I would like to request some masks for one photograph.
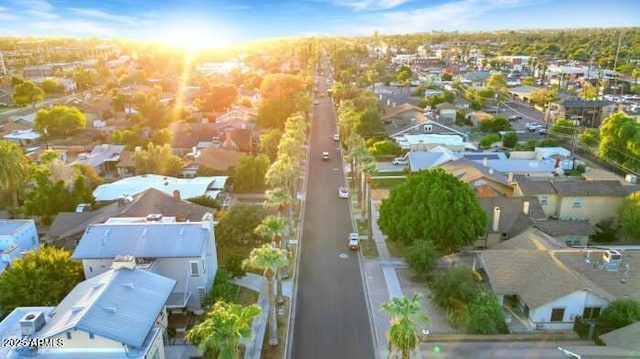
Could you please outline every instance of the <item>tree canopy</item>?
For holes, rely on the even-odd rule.
[[[50,109],[44,108],[37,111],[34,125],[35,129],[42,133],[47,133],[51,136],[68,136],[74,134],[78,129],[83,128],[86,124],[86,115],[76,107],[61,105],[57,105]]]
[[[233,206],[228,210],[221,212],[218,225],[216,227],[216,240],[221,246],[230,247],[236,246],[241,247],[254,247],[269,242],[269,239],[256,234],[254,230],[262,221],[267,215],[267,211],[262,207],[249,204],[244,204],[240,203]]]
[[[31,161],[26,155],[23,148],[16,143],[6,140],[0,140],[0,163],[3,163],[0,167],[0,188],[6,191],[10,191],[12,196],[13,205],[17,207],[18,203],[17,191],[26,185],[31,175]]]
[[[161,146],[157,146],[152,143],[149,143],[146,149],[134,152],[133,159],[136,166],[136,174],[153,174],[171,176],[178,176],[184,166],[184,164],[178,156],[173,155],[170,145],[166,144]]]
[[[236,101],[238,93],[236,87],[230,84],[220,83],[208,83],[208,81],[202,90],[203,95],[200,99],[200,110],[208,112],[220,112],[228,108]]]
[[[600,130],[601,140],[599,146],[598,155],[603,158],[613,161],[625,167],[635,170],[640,170],[640,124],[633,119],[626,116],[623,112],[618,112],[608,117],[604,120]]]
[[[625,299],[621,299],[615,300],[602,310],[599,320],[598,325],[602,332],[608,332],[634,323],[640,321],[640,303],[636,299],[629,298]]]
[[[484,233],[488,219],[483,209],[469,186],[456,177],[440,169],[423,171],[410,175],[403,183],[391,190],[390,196],[381,203],[380,210],[380,215],[378,223],[383,233],[392,241],[400,241],[407,244],[420,240],[432,241],[438,250],[448,253],[458,250],[463,246],[470,244]]]
[[[36,103],[44,98],[44,91],[33,83],[32,81],[25,81],[21,83],[14,86],[14,90],[12,96],[12,101],[18,106],[23,106]]]
[[[0,311],[6,315],[19,306],[56,306],[83,278],[82,267],[81,263],[70,259],[70,252],[61,249],[44,246],[35,251],[26,253],[22,259],[14,260],[9,268],[4,271],[0,277]]]
[[[236,192],[259,192],[264,190],[265,186],[265,176],[269,167],[270,162],[267,155],[260,155],[254,156],[244,155],[240,157],[234,171],[234,175],[233,190]]]
[[[633,193],[623,200],[620,206],[618,214],[618,223],[621,234],[636,239],[640,239],[640,191],[638,191]]]

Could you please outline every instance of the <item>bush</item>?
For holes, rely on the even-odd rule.
[[[434,300],[441,308],[452,309],[459,308],[461,303],[465,304],[470,303],[481,293],[482,287],[475,281],[473,273],[470,269],[463,267],[455,267],[435,279],[431,285],[434,295]]]
[[[499,134],[491,134],[482,137],[479,143],[481,147],[489,147],[494,143],[498,142],[502,139],[501,138]]]
[[[513,148],[517,145],[518,141],[518,135],[514,132],[508,132],[502,137],[503,146],[509,148]]]
[[[595,232],[596,233],[590,237],[590,241],[602,243],[618,241],[617,234],[617,229],[612,220],[604,220],[596,224]]]
[[[425,240],[422,240],[412,243],[408,248],[406,256],[406,261],[409,267],[417,273],[424,274],[433,268],[437,262],[438,254],[432,242]]]
[[[225,264],[225,268],[228,272],[230,279],[238,279],[243,277],[246,275],[246,271],[243,265],[244,258],[239,255],[231,255],[226,259]]]
[[[470,303],[468,321],[466,325],[467,329],[470,333],[485,334],[501,334],[508,333],[508,329],[505,322],[504,313],[500,304],[493,293],[489,291],[483,291]]]
[[[402,151],[401,147],[394,141],[388,140],[378,142],[374,143],[369,149],[372,155],[376,156],[383,155],[400,155]]]
[[[640,302],[634,299],[628,298],[626,299],[619,299],[610,303],[602,312],[598,322],[598,326],[601,332],[604,333],[627,326],[636,322],[640,321]]]
[[[229,302],[235,302],[236,297],[238,289],[236,285],[231,282],[229,274],[224,268],[218,268],[215,278],[214,283],[210,290],[206,294],[204,300],[203,307],[208,307],[212,305],[216,302],[222,300]]]

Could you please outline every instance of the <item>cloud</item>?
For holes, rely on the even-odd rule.
[[[119,35],[117,30],[99,23],[82,20],[65,20],[53,22],[42,21],[29,24],[31,29],[45,31],[55,31],[56,34],[61,34],[83,36],[100,36],[115,37]]]
[[[78,8],[68,8],[69,11],[75,15],[82,16],[91,17],[97,19],[123,23],[132,25],[136,23],[136,19],[132,17],[121,15],[117,15],[94,9]]]
[[[339,0],[332,3],[337,6],[347,7],[357,11],[374,10],[386,10],[394,8],[404,4],[412,0]]]
[[[473,22],[486,14],[509,8],[525,6],[531,4],[531,0],[458,0],[434,6],[417,8],[409,10],[377,12],[373,14],[363,14],[357,15],[341,23],[337,23],[335,29],[337,33],[361,34],[369,34],[376,30],[388,33],[408,33],[423,32],[433,30],[466,30],[473,26]]]
[[[30,17],[34,17],[44,19],[56,19],[60,17],[57,14],[44,11],[36,10],[25,10],[23,13],[30,16]]]
[[[15,4],[29,10],[45,12],[50,12],[55,8],[48,1],[42,0],[19,0],[14,2]]]
[[[14,1],[13,12],[22,15],[26,15],[30,19],[36,18],[37,19],[48,19],[50,20],[59,18],[59,16],[53,12],[54,8],[52,4],[47,1],[41,0],[20,0],[18,1]],[[1,15],[1,9],[0,11],[0,17]]]

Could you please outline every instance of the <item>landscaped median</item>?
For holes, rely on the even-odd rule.
[[[419,334],[419,338],[421,342],[503,342],[528,341],[557,341],[580,340],[576,333],[570,332],[559,332],[557,333],[542,333],[520,334],[508,334],[486,335],[462,334]]]

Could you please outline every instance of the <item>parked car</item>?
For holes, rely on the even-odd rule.
[[[313,104],[316,105],[320,104],[319,103],[319,100],[314,100]]]
[[[340,139],[340,138],[339,134],[334,134],[333,136],[333,140],[335,141],[339,141]]]
[[[512,116],[511,116],[507,119],[511,122],[513,122],[517,121],[522,120],[522,116],[516,115]]]
[[[399,165],[403,166],[408,165],[408,160],[402,157],[396,157],[392,162],[393,165]]]
[[[350,233],[349,238],[349,249],[352,250],[358,250],[359,248],[359,237],[357,233]]]
[[[322,151],[322,160],[324,161],[329,160],[329,153],[328,151],[324,151],[323,153]]]
[[[341,198],[349,198],[349,192],[348,188],[344,187],[339,187],[338,190],[338,197]]]

